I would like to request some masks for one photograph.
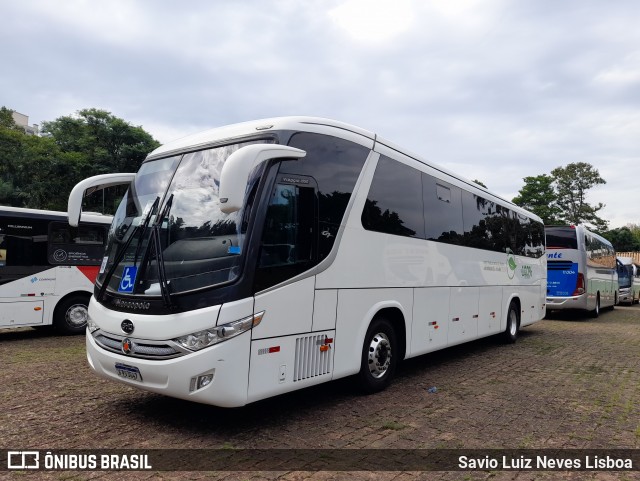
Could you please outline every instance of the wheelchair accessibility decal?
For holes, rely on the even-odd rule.
[[[134,288],[137,271],[137,266],[126,266],[124,269],[121,281],[118,287],[118,292],[128,293],[132,293]]]

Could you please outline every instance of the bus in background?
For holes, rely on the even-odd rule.
[[[0,328],[53,325],[58,332],[65,334],[83,333],[86,329],[87,308],[104,250],[104,244],[112,216],[83,214],[80,225],[74,228],[70,227],[66,212],[49,211],[0,206]]]
[[[590,231],[583,225],[575,226],[546,226],[547,272],[547,310],[576,309],[588,311],[594,317],[598,317],[602,308],[609,307],[613,308],[618,302],[618,279],[615,250],[610,242],[601,236]]]
[[[619,288],[618,298],[619,302],[631,305],[640,301],[640,270],[631,257],[617,257]]]
[[[194,401],[228,407],[238,406],[352,374],[366,393],[387,387],[400,360],[495,334],[514,343],[520,328],[540,320],[545,314],[546,264],[543,223],[537,216],[358,127],[322,118],[286,117],[222,127],[167,144],[150,153],[131,182],[110,229],[105,253],[90,306],[86,340],[89,365],[100,376],[145,390]],[[69,199],[69,222],[78,218],[82,188],[98,186],[90,177],[74,188]]]

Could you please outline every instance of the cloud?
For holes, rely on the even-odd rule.
[[[146,129],[163,142],[215,126],[264,117],[305,114],[334,118],[364,127],[439,164],[482,181],[507,199],[516,195],[524,176],[541,174],[572,161],[591,162],[609,182],[593,192],[593,201],[607,204],[605,215],[617,222],[639,222],[637,210],[624,198],[631,198],[631,187],[627,179],[640,176],[638,129],[639,125],[640,37],[640,3],[628,0],[618,2],[527,0],[518,3],[504,0],[398,0],[393,2],[378,0],[249,0],[241,2],[210,2],[201,0],[182,4],[161,0],[115,0],[107,2],[30,0],[3,4],[2,48],[0,55],[4,73],[0,78],[0,103],[31,116],[31,122],[48,121],[86,107],[102,108]]]

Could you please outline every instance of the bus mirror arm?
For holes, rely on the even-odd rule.
[[[89,194],[102,189],[116,185],[127,184],[133,181],[135,177],[135,173],[114,173],[112,174],[103,174],[90,177],[83,180],[74,186],[69,196],[67,208],[69,223],[72,227],[77,227],[80,220],[82,209],[82,202],[84,197]]]
[[[295,148],[276,144],[252,144],[239,149],[228,157],[222,168],[220,176],[219,195],[221,212],[232,213],[241,209],[245,194],[249,175],[254,168],[264,162],[276,158],[298,159],[306,156],[306,151]]]

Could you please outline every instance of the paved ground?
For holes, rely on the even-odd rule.
[[[516,345],[504,345],[493,337],[404,362],[393,385],[383,393],[365,397],[354,392],[350,380],[338,381],[233,410],[215,408],[138,391],[95,377],[86,365],[83,336],[63,337],[30,329],[0,331],[0,449],[177,448],[394,448],[398,449],[495,448],[640,448],[640,307],[619,307],[595,320],[557,314],[523,330]],[[513,472],[495,471],[459,472],[267,472],[232,473],[190,472],[131,472],[126,479],[288,479],[375,479],[399,481],[422,479],[488,480],[581,479],[640,479],[640,472]],[[122,474],[99,472],[0,473],[0,479],[123,479]]]

